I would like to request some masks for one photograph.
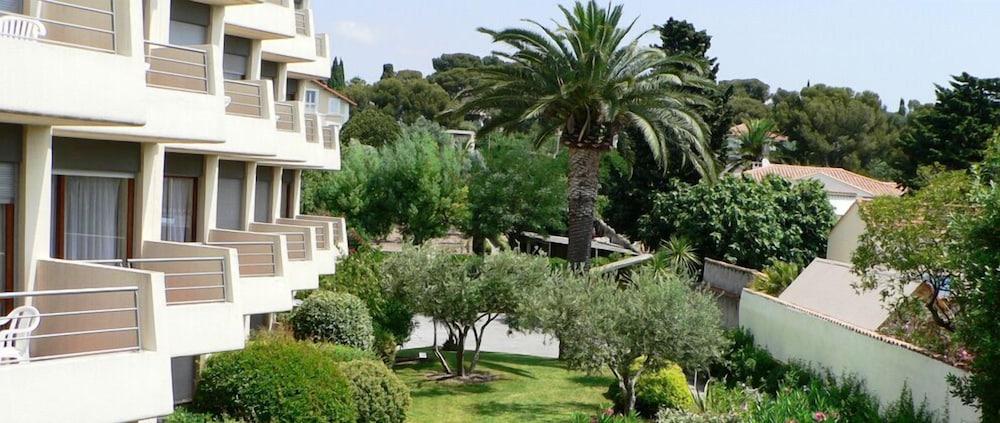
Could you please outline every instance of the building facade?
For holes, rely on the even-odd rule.
[[[345,221],[337,218],[302,215],[298,207],[303,170],[337,171],[340,166],[339,125],[306,105],[310,81],[327,77],[331,63],[328,36],[316,33],[309,0],[0,0],[0,231],[2,235],[0,293],[0,422],[135,422],[170,414],[175,403],[190,399],[197,359],[202,355],[242,348],[250,328],[268,323],[270,314],[291,310],[295,291],[317,289],[319,276],[334,273],[337,258],[347,253]]]

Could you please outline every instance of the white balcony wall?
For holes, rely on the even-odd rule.
[[[301,62],[293,62],[288,64],[288,72],[296,76],[307,78],[322,79],[324,80],[330,77],[330,69],[332,62],[332,56],[330,53],[330,38],[328,34],[317,34],[314,36],[297,36],[294,41],[297,49],[307,49],[310,59],[309,61]],[[291,40],[274,40],[264,42],[265,51],[269,51],[270,47],[273,43],[291,43]],[[316,36],[322,39],[321,43],[324,48],[322,52],[317,51],[316,43],[317,45]],[[276,50],[280,47],[275,47]]]
[[[281,235],[214,229],[209,234],[210,243],[216,243],[221,244],[235,242],[266,242],[271,244],[274,252],[274,272],[262,272],[258,275],[251,274],[260,267],[248,267],[250,260],[240,260],[241,275],[239,280],[240,304],[244,315],[248,315],[279,312],[291,310],[292,306],[292,290],[286,276],[289,265],[286,241]]]
[[[301,255],[294,257],[289,256],[284,273],[289,289],[293,291],[306,290],[313,290],[318,288],[318,279],[319,273],[316,258],[315,228],[311,227],[274,224],[251,223],[249,227],[251,232],[266,233],[276,233],[280,234],[293,233],[299,234],[305,243],[304,247],[294,244],[298,241],[290,241],[290,235],[281,235],[290,254],[302,247]]]
[[[279,5],[268,2],[257,4],[226,7],[225,19],[226,25],[226,33],[252,39],[271,39],[294,38],[296,34],[294,10],[291,4],[291,0],[287,0],[288,5]]]

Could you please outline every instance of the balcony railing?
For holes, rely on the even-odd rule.
[[[306,237],[304,233],[298,232],[277,232],[272,234],[285,235],[286,237],[286,242],[288,246],[288,257],[289,261],[304,261],[307,259],[306,242]]]
[[[238,255],[240,276],[245,277],[263,277],[276,276],[277,270],[276,255],[273,242],[257,241],[221,241],[205,243],[208,245],[235,249]]]
[[[264,98],[261,86],[258,84],[239,81],[227,80],[225,83],[225,94],[229,99],[229,103],[226,109],[227,114],[259,118],[264,118]]]
[[[327,56],[326,37],[323,35],[318,35],[315,37],[316,43],[316,56],[325,58],[329,56]]]
[[[307,114],[304,121],[305,129],[305,134],[307,142],[316,142],[318,138],[318,129],[317,116],[314,114]]]
[[[295,10],[295,19],[296,33],[300,35],[309,35],[308,20],[308,16],[305,10]]]
[[[147,85],[156,87],[203,93],[207,93],[209,83],[208,56],[206,51],[198,48],[175,46],[146,41],[146,61],[149,67],[147,73]]]
[[[297,105],[293,102],[275,102],[275,114],[277,118],[276,126],[278,130],[294,132],[298,130],[296,123]]]
[[[39,34],[39,41],[112,53],[117,52],[115,11],[111,0],[38,0],[38,8],[37,17],[26,19],[35,19],[44,26],[43,34]],[[7,15],[18,16],[22,15],[0,11],[0,16]]]
[[[126,261],[129,268],[165,273],[165,280],[166,302],[168,306],[173,305],[185,305],[226,302],[226,265],[224,257],[193,257],[189,258],[158,258],[130,259]]]
[[[17,306],[30,307],[37,311],[37,326],[31,332],[14,335],[12,340],[14,349],[19,351],[19,356],[0,360],[0,368],[5,364],[49,360],[99,354],[141,351],[142,343],[138,291],[137,287],[75,289],[4,293],[0,293],[0,301],[11,301]],[[34,326],[21,321],[18,326]]]
[[[282,218],[280,219],[276,219],[276,224],[311,227],[314,228],[317,249],[322,250],[326,250],[330,248],[329,239],[329,226],[324,222],[303,220],[301,219],[290,219]]]

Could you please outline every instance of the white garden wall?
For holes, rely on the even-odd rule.
[[[852,374],[864,380],[868,390],[880,400],[883,406],[896,400],[905,384],[911,389],[916,403],[926,397],[930,407],[939,411],[939,416],[945,409],[952,422],[978,422],[978,412],[950,394],[946,378],[950,374],[965,376],[966,372],[936,359],[917,347],[825,317],[770,296],[745,289],[741,298],[739,309],[740,325],[754,335],[756,343],[767,350],[779,360],[804,362],[815,367],[828,369],[836,375]]]

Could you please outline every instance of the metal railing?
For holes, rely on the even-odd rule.
[[[318,138],[318,127],[317,116],[313,114],[307,114],[304,119],[305,131],[305,135],[307,142],[316,142]]]
[[[46,26],[46,34],[42,39],[49,42],[113,53],[117,52],[116,33],[116,21],[113,0],[38,0],[38,9],[37,19]]]
[[[317,247],[319,249],[326,250],[331,248],[328,242],[329,236],[328,232],[330,226],[326,225],[315,227],[316,231],[315,235],[316,239]]]
[[[308,16],[305,10],[295,10],[295,19],[296,33],[300,35],[309,35],[308,20]]]
[[[303,261],[307,259],[306,250],[306,235],[301,232],[267,232],[268,234],[279,235],[285,235],[288,248],[287,254],[290,261]]]
[[[208,56],[206,51],[201,49],[163,44],[146,41],[145,46],[146,63],[148,64],[147,76],[146,80],[148,86],[203,93],[208,93],[209,79]]]
[[[315,37],[316,43],[316,56],[326,58],[328,54],[326,44],[326,37],[322,35],[318,35]]]
[[[275,276],[277,272],[277,268],[276,255],[273,242],[249,241],[219,241],[215,242],[207,242],[206,245],[237,249],[239,261],[239,270],[241,277],[262,277]]]
[[[134,269],[161,272],[165,274],[165,289],[167,305],[187,305],[225,302],[227,297],[226,286],[226,265],[224,257],[187,257],[183,258],[154,258],[130,259],[126,261],[128,267]]]
[[[298,130],[296,122],[297,107],[295,102],[275,102],[275,114],[277,118],[276,126],[278,130],[293,132]]]
[[[239,81],[227,80],[225,83],[225,95],[231,99],[226,109],[227,114],[260,118],[264,117],[263,93],[260,84]]]
[[[141,322],[139,310],[138,287],[99,288],[55,290],[0,293],[0,301],[11,301],[19,305],[29,305],[38,310],[39,327],[27,334],[15,335],[13,341],[14,348],[23,352],[25,356],[0,362],[0,369],[5,364],[10,364],[122,352],[136,352],[142,350]],[[86,304],[107,304],[99,308],[87,309]]]

